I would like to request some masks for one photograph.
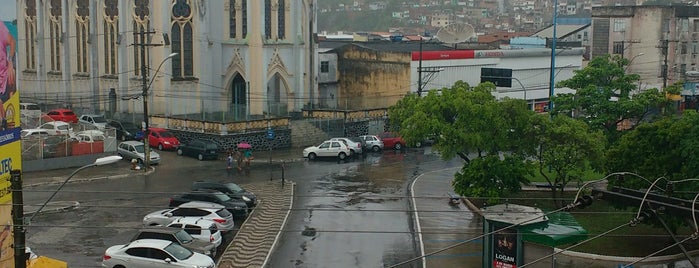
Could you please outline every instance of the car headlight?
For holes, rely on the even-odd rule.
[[[242,198],[245,202],[249,202],[252,200],[246,196],[242,196]]]
[[[168,144],[169,146],[170,142],[166,141],[165,141],[164,144]]]

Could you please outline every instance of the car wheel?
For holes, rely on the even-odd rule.
[[[198,159],[199,161],[203,161],[204,160],[204,156],[200,153],[199,155],[198,153]]]
[[[397,143],[394,145],[394,149],[397,150],[401,150],[403,146],[401,143]]]
[[[382,149],[378,146],[373,146],[372,149],[373,152],[378,152]]]
[[[125,267],[121,265],[117,265],[112,268],[125,268]]]
[[[422,147],[422,143],[421,142],[417,142],[415,145],[416,148],[421,148]]]
[[[316,158],[316,154],[314,153],[309,153],[308,155],[308,159],[311,160],[315,160]]]
[[[178,155],[181,156],[183,155],[183,151],[180,149],[178,149],[177,152]]]
[[[163,151],[163,145],[162,144],[158,144],[158,149],[161,151]]]
[[[346,159],[347,155],[343,152],[341,152],[340,154],[339,152],[339,156],[338,154],[340,160],[342,160]]]

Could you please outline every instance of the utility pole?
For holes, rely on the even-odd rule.
[[[549,94],[549,100],[548,107],[549,112],[553,112],[554,105],[552,99],[553,96],[555,96],[555,80],[554,82],[555,76],[554,72],[555,70],[555,58],[556,52],[555,54],[557,43],[556,45],[557,37],[557,22],[558,4],[558,0],[554,0],[553,13],[553,33],[551,45],[550,73]]]
[[[146,34],[152,34],[156,32],[152,31],[146,31],[145,28],[141,28],[141,31],[133,34],[139,37],[139,42],[134,44],[134,46],[140,46],[141,53],[140,58],[141,64],[142,88],[142,96],[144,119],[142,127],[144,135],[143,139],[144,145],[144,166],[145,164],[144,172],[147,172],[150,166],[150,164],[149,127],[148,102],[148,92],[149,88],[146,61],[146,47],[155,46],[162,46],[162,44],[154,44],[146,43]]]
[[[662,69],[663,87],[664,90],[667,86],[668,72],[668,48],[669,40],[667,39],[663,39],[665,40],[660,40],[662,41],[661,50],[664,56],[664,61]]]
[[[418,76],[418,88],[417,92],[419,97],[421,97],[422,87],[422,63],[423,45],[423,41],[421,36],[419,47],[419,57]]]
[[[25,268],[26,266],[25,246],[26,240],[26,233],[24,219],[22,185],[21,170],[12,170],[10,179],[12,192],[12,212],[14,240],[14,268]]]

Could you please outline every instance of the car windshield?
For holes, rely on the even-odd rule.
[[[94,116],[93,119],[94,122],[97,123],[105,123],[107,122],[105,118],[101,116]]]
[[[216,144],[206,144],[206,149],[209,150],[218,150],[218,148]]]
[[[159,132],[160,136],[165,138],[174,137],[174,135],[169,132],[165,131],[161,132]]]
[[[28,110],[40,110],[40,107],[38,105],[34,104],[29,104],[28,106],[27,104],[25,109]]]
[[[136,145],[134,146],[137,153],[144,153],[144,145],[140,144],[138,145]]]
[[[69,130],[70,126],[69,128],[69,125],[58,125],[56,128],[60,130]]]
[[[169,253],[173,256],[178,260],[184,260],[190,258],[193,254],[193,252],[186,248],[174,242],[164,248],[165,251]]]
[[[193,237],[188,233],[184,230],[181,230],[176,233],[175,234],[175,235],[180,242],[184,244],[187,244],[193,241]]]
[[[221,217],[226,218],[232,216],[232,214],[226,209],[221,209],[217,211],[216,210],[216,214]]]
[[[135,129],[139,129],[135,124],[128,122],[122,122],[122,125],[124,129],[129,129],[127,130]]]
[[[227,189],[228,189],[233,193],[237,193],[245,191],[242,188],[236,184],[232,183],[226,183],[225,185]]]
[[[218,192],[219,193],[214,193],[214,196],[221,201],[224,202],[231,200],[231,199],[228,195]]]

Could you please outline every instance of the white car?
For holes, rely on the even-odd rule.
[[[84,114],[79,117],[78,121],[79,123],[93,126],[99,130],[104,130],[107,124],[107,121],[103,115],[89,114]]]
[[[44,129],[22,129],[21,132],[21,138],[30,138],[47,136],[50,134]]]
[[[212,258],[203,254],[193,252],[175,242],[165,240],[153,239],[139,239],[124,245],[116,245],[108,248],[103,256],[102,267],[114,268],[125,267],[143,267],[156,268],[163,267],[214,268],[215,264]]]
[[[363,151],[362,144],[358,142],[352,141],[351,139],[343,137],[339,137],[341,138],[333,138],[329,139],[332,141],[336,141],[336,140],[345,142],[348,146],[350,150],[352,155],[359,155],[363,153]]]
[[[215,222],[218,229],[224,232],[233,230],[235,226],[232,214],[222,205],[214,203],[197,201],[194,201],[182,204],[175,208],[156,211],[146,215],[143,219],[143,224],[147,226],[154,226],[158,225],[163,226],[167,225],[182,217],[190,217],[207,219]]]
[[[145,159],[145,147],[143,142],[135,141],[127,141],[119,144],[117,148],[117,152],[119,156],[126,160],[130,160],[135,159],[140,163],[144,163]],[[154,165],[160,163],[161,159],[160,155],[152,149],[149,153],[150,159],[150,164]]]
[[[72,136],[73,134],[73,129],[70,124],[62,121],[53,121],[51,122],[47,122],[38,127],[39,129],[43,129],[47,131],[50,135],[67,135]]]
[[[329,140],[324,142],[317,146],[313,146],[305,148],[302,153],[304,158],[308,158],[309,160],[313,160],[319,157],[336,157],[342,160],[346,159],[351,153],[350,149],[344,142],[340,141],[333,141]]]
[[[222,243],[222,236],[220,231],[217,227],[215,222],[207,219],[191,217],[180,217],[166,226],[170,227],[183,229],[195,239],[207,242],[213,243],[218,248]]]
[[[105,133],[99,130],[83,130],[85,131],[80,131],[74,134],[74,136],[78,141],[92,143],[96,141],[105,141],[106,137]]]

